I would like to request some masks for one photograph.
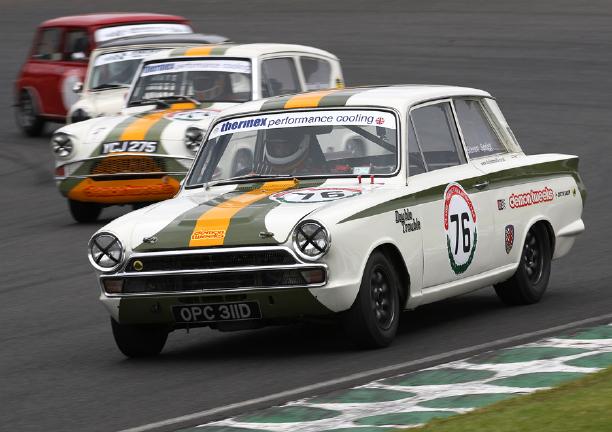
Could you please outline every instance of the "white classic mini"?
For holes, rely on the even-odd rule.
[[[581,216],[586,193],[577,170],[578,157],[558,154],[526,156],[521,150],[494,99],[485,91],[449,86],[409,85],[319,91],[250,102],[231,108],[214,121],[177,197],[127,214],[99,230],[90,240],[90,260],[100,276],[101,299],[110,312],[113,331],[119,349],[127,356],[155,355],[161,351],[170,330],[203,326],[226,330],[237,330],[314,316],[339,316],[349,335],[363,347],[383,347],[394,339],[401,311],[491,285],[505,304],[527,304],[539,301],[548,285],[552,259],[566,255],[584,226]],[[358,134],[365,151],[357,153],[337,144]],[[246,165],[231,164],[237,150],[248,148],[254,158]]]

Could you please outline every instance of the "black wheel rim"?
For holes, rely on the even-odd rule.
[[[31,126],[34,122],[35,113],[34,112],[34,108],[33,104],[31,100],[28,96],[23,96],[20,103],[19,114],[21,125],[26,128]]]
[[[530,230],[527,234],[523,252],[524,261],[523,264],[527,277],[533,284],[537,284],[541,279],[543,271],[543,253],[542,248],[536,233]]]
[[[375,266],[372,270],[370,278],[371,306],[377,324],[381,329],[386,330],[390,328],[395,317],[395,300],[386,270],[381,266]]]

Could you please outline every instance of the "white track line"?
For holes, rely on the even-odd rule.
[[[474,352],[499,347],[535,337],[547,335],[551,333],[560,332],[572,328],[612,319],[612,313],[569,323],[541,330],[521,334],[481,344],[455,350],[418,359],[361,372],[334,379],[313,384],[235,403],[164,420],[122,430],[118,432],[144,432],[172,426],[178,426],[183,423],[200,421],[207,417],[239,409],[243,409],[263,403],[284,399],[291,399],[303,394],[325,389],[334,386],[399,371],[423,364],[438,362],[461,355],[467,355]]]

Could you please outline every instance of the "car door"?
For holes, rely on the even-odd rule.
[[[78,99],[79,95],[73,91],[74,85],[78,82],[83,82],[84,80],[91,49],[91,43],[89,37],[89,33],[86,28],[76,27],[70,27],[65,30],[63,37],[61,67],[57,90],[58,96],[57,112],[64,115],[69,109]]]
[[[300,71],[303,78],[303,91],[310,91],[326,89],[335,87],[334,79],[332,69],[332,65],[328,60],[312,56],[300,56],[298,62]]]
[[[493,215],[486,198],[480,188],[485,179],[482,172],[467,161],[457,126],[455,113],[450,98],[416,106],[411,109],[408,121],[409,143],[414,142],[416,146],[409,145],[409,185],[412,190],[418,190],[415,196],[423,221],[423,291],[461,280],[489,270],[493,267],[488,252],[494,234]]]
[[[460,132],[464,141],[468,158],[475,166],[486,174],[489,183],[482,193],[494,214],[495,229],[492,246],[490,250],[490,257],[497,268],[517,260],[520,255],[520,249],[514,246],[515,238],[522,230],[521,221],[513,216],[509,210],[510,204],[508,197],[512,192],[513,187],[504,187],[504,185],[512,182],[511,178],[501,179],[500,174],[504,171],[521,165],[521,160],[523,156],[514,140],[513,135],[494,101],[489,98],[457,98],[453,101],[457,115]],[[495,115],[495,111],[499,112],[500,119]],[[515,192],[520,191],[514,187]]]
[[[58,88],[62,70],[61,62],[62,58],[61,45],[63,32],[63,28],[59,27],[50,27],[48,28],[42,28],[37,36],[31,56],[24,69],[24,86],[35,91],[40,107],[41,114],[53,117],[59,110],[57,93],[55,89]]]
[[[261,62],[261,81],[260,79],[261,93],[263,98],[268,97],[301,92],[302,86],[299,77],[296,65],[295,58],[291,56],[278,57],[264,58]]]

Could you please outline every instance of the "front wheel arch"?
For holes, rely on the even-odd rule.
[[[370,254],[380,250],[392,263],[400,280],[400,304],[403,310],[410,296],[410,276],[404,260],[397,246],[391,243],[384,243],[377,246]]]

